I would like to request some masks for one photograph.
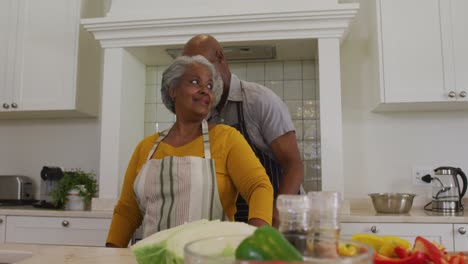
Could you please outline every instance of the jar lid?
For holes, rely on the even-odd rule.
[[[293,212],[302,211],[306,211],[310,209],[310,204],[309,199],[307,195],[283,195],[283,194],[278,196],[276,202],[276,206],[279,211],[286,211]]]
[[[308,196],[310,200],[311,208],[311,213],[324,222],[329,221],[334,221],[338,219],[340,211],[342,200],[341,193],[332,191],[322,191],[318,192],[308,192]]]

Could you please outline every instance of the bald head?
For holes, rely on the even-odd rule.
[[[185,45],[183,51],[183,55],[188,56],[202,55],[203,56],[214,65],[217,70],[220,74],[224,84],[224,98],[226,98],[229,90],[230,83],[231,77],[231,73],[228,65],[225,60],[223,48],[217,40],[213,36],[206,34],[200,34],[191,38]]]
[[[201,34],[195,36],[187,42],[185,46],[184,45],[183,55],[193,56],[196,55],[201,55],[208,59],[210,62],[215,63],[217,62],[217,54],[223,53],[223,48],[215,38],[210,35],[205,34]]]

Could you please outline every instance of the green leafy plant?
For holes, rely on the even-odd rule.
[[[97,185],[96,176],[94,172],[86,172],[80,169],[74,169],[76,170],[64,171],[64,175],[59,181],[56,187],[51,193],[52,198],[53,202],[56,207],[63,208],[68,200],[67,194],[72,190],[75,189],[79,190],[79,196],[83,197],[85,203],[87,207],[90,205],[92,199],[97,192]]]

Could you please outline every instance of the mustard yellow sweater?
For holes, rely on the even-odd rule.
[[[235,203],[239,192],[249,204],[249,218],[259,218],[271,224],[273,207],[273,189],[264,168],[242,135],[234,128],[224,125],[217,125],[209,131],[212,158],[215,162],[218,191],[223,208],[229,219],[233,222],[236,211]],[[160,134],[157,133],[142,140],[137,146],[128,165],[120,198],[115,208],[108,236],[107,242],[120,247],[126,247],[136,229],[142,222],[142,216],[134,196],[133,185],[135,178],[146,161],[147,156]],[[183,146],[175,148],[163,142],[161,142],[152,158],[159,159],[168,156],[194,156],[203,157],[203,140],[201,136],[193,141]]]

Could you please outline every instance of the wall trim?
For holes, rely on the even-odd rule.
[[[290,39],[329,38],[336,38],[343,39],[351,21],[357,13],[359,4],[339,4],[334,8],[323,10],[316,10],[246,14],[240,15],[206,16],[162,19],[154,18],[102,17],[103,18],[82,19],[82,23],[85,29],[94,34],[95,39],[99,41],[103,48],[151,46],[183,44],[195,34],[204,33],[213,34],[220,42],[233,41],[244,41]]]

